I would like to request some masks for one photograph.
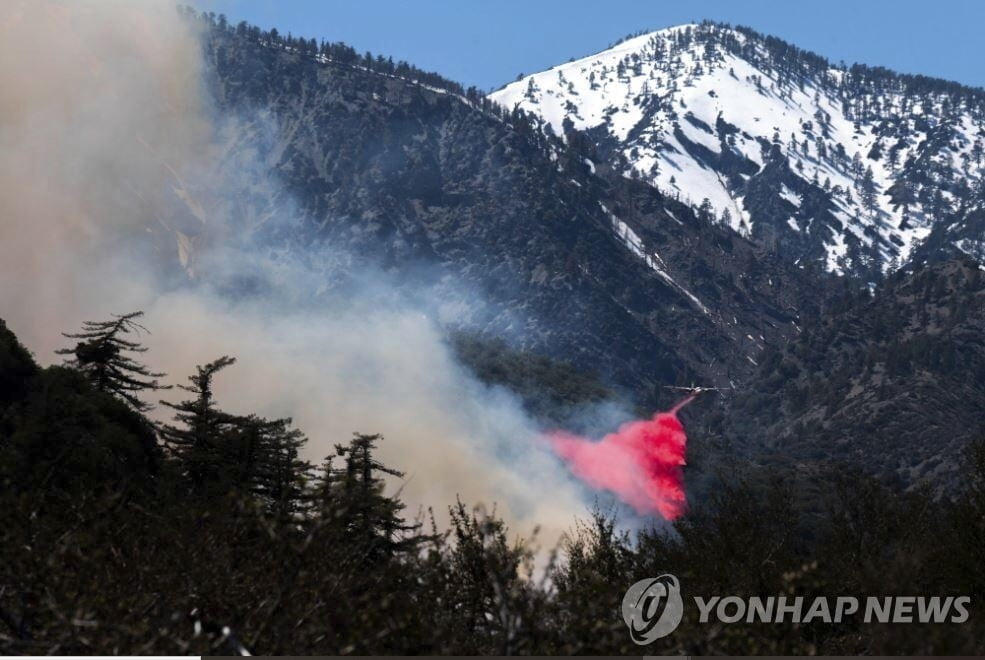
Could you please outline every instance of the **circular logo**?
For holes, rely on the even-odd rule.
[[[665,574],[655,578],[649,578],[638,581],[628,589],[622,602],[622,615],[629,629],[633,642],[639,645],[646,645],[673,632],[681,622],[683,615],[683,602],[680,592],[680,586],[676,576]]]

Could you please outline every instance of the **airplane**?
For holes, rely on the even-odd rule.
[[[686,391],[694,395],[700,394],[704,392],[713,391],[721,393],[722,389],[713,387],[705,387],[690,385],[692,386],[663,386],[667,389],[672,389]]]

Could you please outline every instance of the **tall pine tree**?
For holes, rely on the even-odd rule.
[[[304,491],[312,466],[299,457],[299,451],[307,440],[299,430],[291,428],[291,418],[269,420],[253,415],[236,419],[235,426],[224,448],[237,487],[258,496],[272,514],[283,520],[299,515],[303,510]]]
[[[128,354],[142,354],[148,350],[139,343],[125,338],[129,334],[137,335],[150,332],[136,321],[144,312],[138,311],[122,315],[115,315],[113,320],[84,322],[82,331],[75,333],[62,333],[65,337],[79,340],[75,347],[57,350],[56,354],[70,356],[65,359],[65,363],[86,375],[98,390],[118,396],[139,412],[147,412],[152,406],[140,400],[137,395],[143,391],[168,389],[172,386],[161,385],[157,379],[167,374],[152,372]]]
[[[345,536],[350,542],[358,544],[368,561],[381,561],[417,547],[425,538],[417,534],[420,525],[406,523],[400,515],[405,505],[397,498],[384,496],[385,483],[383,474],[403,478],[403,473],[383,465],[374,456],[375,445],[383,436],[357,433],[347,447],[336,445],[337,454],[344,459],[344,466],[333,468],[331,461],[326,461],[325,470],[316,489],[321,497],[330,499],[322,501],[322,516],[331,516],[343,526]]]
[[[222,477],[227,477],[222,468],[227,456],[227,444],[231,433],[237,429],[238,418],[217,408],[214,401],[213,382],[216,373],[235,363],[235,359],[224,356],[208,364],[196,366],[196,373],[188,378],[192,386],[181,385],[180,388],[195,395],[196,397],[174,404],[164,401],[160,403],[175,410],[175,420],[182,426],[162,425],[160,429],[162,440],[180,463],[194,490],[199,491],[208,484],[217,482]]]

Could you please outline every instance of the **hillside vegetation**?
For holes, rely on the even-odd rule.
[[[122,331],[81,342],[72,349],[72,365],[39,368],[7,328],[0,324],[0,647],[2,653],[302,654],[403,653],[635,653],[618,610],[625,588],[640,578],[670,572],[680,577],[687,594],[788,595],[912,593],[971,596],[972,615],[967,623],[896,626],[889,624],[698,624],[692,608],[677,632],[646,649],[658,653],[982,653],[983,549],[985,542],[985,448],[970,453],[964,487],[956,500],[934,504],[924,492],[903,494],[853,473],[833,480],[813,538],[794,533],[802,516],[782,482],[754,487],[740,480],[722,481],[710,498],[667,530],[621,534],[605,514],[587,512],[542,576],[533,570],[546,556],[512,535],[499,519],[465,503],[448,502],[451,528],[405,519],[399,496],[388,492],[383,480],[401,473],[374,458],[379,436],[357,435],[316,468],[297,458],[304,437],[288,421],[226,414],[211,397],[211,380],[236,367],[229,357],[198,367],[172,425],[156,426],[99,375],[113,372],[125,355],[104,347]]]

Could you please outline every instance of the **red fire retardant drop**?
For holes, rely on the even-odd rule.
[[[549,436],[553,449],[567,464],[573,473],[592,488],[610,491],[641,514],[659,513],[668,520],[674,520],[684,513],[686,506],[682,467],[685,463],[686,435],[676,413],[693,399],[692,395],[680,402],[671,411],[656,413],[651,420],[630,421],[597,442],[561,431],[552,432]]]

